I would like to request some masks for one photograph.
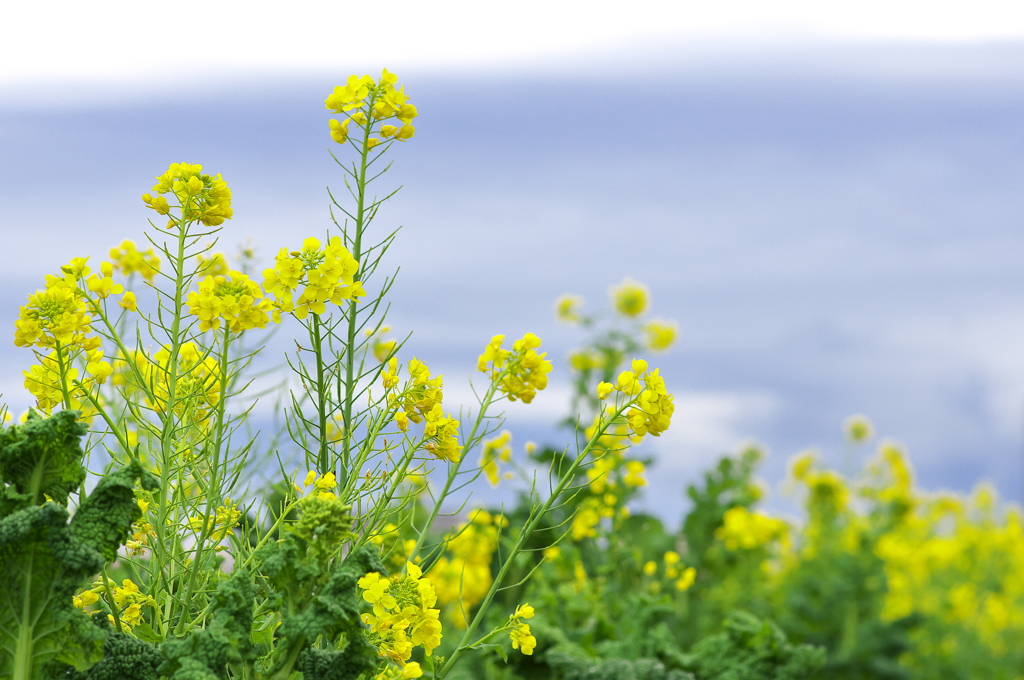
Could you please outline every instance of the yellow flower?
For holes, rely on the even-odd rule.
[[[529,624],[521,623],[510,631],[510,635],[513,649],[518,649],[525,655],[532,655],[537,643],[536,639],[531,633]]]
[[[858,414],[848,417],[843,425],[848,439],[854,443],[859,443],[871,437],[873,432],[872,424],[866,416]]]
[[[684,570],[682,574],[675,584],[677,590],[682,591],[688,590],[694,583],[696,575],[696,571],[694,567],[689,567]]]
[[[130,291],[126,291],[119,302],[119,305],[126,310],[132,312],[137,312],[137,300],[134,292]]]
[[[330,133],[333,140],[341,145],[346,142],[348,138],[348,127],[349,121],[340,122],[336,119],[330,119],[329,121]]]
[[[646,336],[646,346],[653,351],[663,351],[669,348],[675,341],[678,330],[677,324],[659,319],[648,321],[644,326],[644,332]]]
[[[238,333],[255,328],[264,328],[270,319],[268,311],[271,307],[270,301],[263,299],[263,292],[257,283],[253,281],[244,273],[232,271],[226,276],[208,276],[200,283],[197,291],[191,291],[188,296],[189,312],[199,318],[201,331],[219,329],[223,320],[230,331]]]
[[[628,317],[637,317],[645,311],[649,303],[649,292],[646,286],[627,277],[619,284],[610,288],[609,291],[614,308],[621,314]]]
[[[578,295],[570,294],[566,294],[558,298],[555,303],[556,317],[559,321],[572,324],[579,323],[581,319],[581,314],[580,309],[584,303],[584,298]]]
[[[130,240],[124,240],[120,245],[111,249],[109,255],[113,261],[114,269],[127,277],[138,272],[147,282],[152,282],[160,268],[160,259],[152,248],[141,251],[138,250],[134,242]],[[166,208],[166,200],[161,197],[159,199]]]
[[[504,335],[495,335],[478,359],[478,370],[490,374],[492,380],[498,381],[498,389],[507,395],[510,401],[522,400],[526,404],[531,403],[537,391],[545,389],[548,383],[548,374],[552,369],[552,363],[545,359],[546,353],[537,353],[536,349],[540,347],[542,341],[532,333],[526,333],[523,338],[514,342],[511,351],[502,349]]]

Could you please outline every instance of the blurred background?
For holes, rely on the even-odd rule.
[[[583,295],[589,312],[608,308],[608,287],[630,275],[652,290],[651,316],[677,320],[680,336],[671,352],[652,358],[677,396],[673,429],[643,446],[654,459],[646,507],[675,524],[686,505],[682,490],[718,457],[753,438],[771,451],[762,473],[771,487],[784,477],[788,456],[814,446],[836,466],[844,452],[843,419],[860,412],[908,449],[922,487],[965,491],[987,479],[1009,500],[1024,496],[1024,202],[1024,11],[1012,2],[639,2],[608,14],[582,2],[398,2],[363,10],[336,3],[292,2],[263,13],[250,3],[218,2],[178,9],[118,2],[23,4],[5,11],[8,34],[0,48],[0,325],[11,333],[19,304],[74,255],[101,258],[125,237],[142,244],[150,215],[139,198],[172,161],[198,162],[226,179],[234,193],[235,219],[227,223],[219,248],[232,256],[249,237],[265,267],[280,246],[294,247],[329,228],[327,185],[342,193],[342,175],[331,159],[324,97],[351,73],[396,72],[420,113],[415,139],[392,150],[393,163],[378,191],[404,187],[380,213],[378,229],[403,228],[389,262],[400,270],[389,319],[396,334],[415,332],[407,350],[446,375],[446,403],[471,405],[475,359],[492,334],[538,333],[556,366],[551,386],[532,406],[507,411],[515,445],[569,441],[554,425],[568,410],[566,355],[584,339],[579,330],[555,323],[553,301],[564,292]],[[17,413],[31,404],[20,377],[32,354],[0,343],[0,393]]]

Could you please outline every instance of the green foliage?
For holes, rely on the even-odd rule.
[[[689,665],[700,680],[802,680],[814,678],[825,662],[826,652],[823,648],[802,644],[791,645],[782,630],[770,621],[760,620],[745,612],[734,612],[727,621],[722,632],[704,639],[694,647]]]
[[[151,643],[140,640],[124,632],[108,631],[103,644],[103,659],[84,672],[69,667],[59,680],[155,680],[159,677],[157,671],[163,660],[156,646]],[[94,623],[100,628],[109,628],[105,615],[95,614]]]
[[[5,517],[18,509],[43,503],[46,496],[65,506],[71,492],[78,489],[85,479],[86,471],[82,464],[84,453],[78,441],[88,432],[85,424],[79,421],[77,411],[64,410],[46,419],[34,411],[30,411],[27,423],[0,430],[0,478],[4,483],[3,495],[0,499],[0,517]]]
[[[192,630],[184,638],[167,640],[159,647],[164,661],[158,670],[160,675],[176,680],[227,680],[230,676],[227,669],[233,668],[240,673],[242,668],[250,665],[255,656],[250,634],[253,619],[254,591],[249,573],[238,568],[231,576],[220,583],[214,595],[211,619],[205,628]]]
[[[0,434],[0,472],[5,491],[4,513],[0,520],[0,607],[0,677],[26,680],[38,678],[55,663],[84,668],[100,658],[105,632],[91,623],[87,615],[73,607],[74,593],[111,561],[140,513],[132,490],[137,480],[151,488],[156,482],[136,464],[104,476],[69,521],[69,510],[57,500],[67,501],[71,489],[85,479],[78,440],[85,432],[75,412],[65,411],[48,418],[31,417],[25,425],[11,427]],[[39,504],[48,494],[53,500]]]

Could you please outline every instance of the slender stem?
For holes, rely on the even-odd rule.
[[[448,494],[466,456],[462,454],[457,462],[450,463],[448,476],[445,484],[425,524],[420,532],[416,543],[407,559],[412,562],[421,549],[428,533],[440,510],[441,504]],[[499,379],[493,379],[480,404],[480,411],[468,436],[463,450],[463,454],[470,449],[475,442],[476,434],[486,415],[487,408],[491,405],[499,383]]]
[[[573,480],[576,471],[586,459],[591,450],[612,422],[623,413],[633,401],[629,401],[621,407],[598,428],[586,446],[576,457],[573,462],[561,477],[558,484],[538,510],[532,514],[520,533],[493,581],[490,589],[478,608],[476,614],[465,630],[463,637],[458,646],[439,671],[436,677],[443,678],[454,666],[456,661],[471,647],[468,643],[482,619],[517,556],[540,522],[548,513],[555,502]]]
[[[314,312],[312,315],[313,319],[310,328],[310,336],[316,364],[316,394],[319,437],[316,467],[320,475],[325,475],[330,469],[330,463],[328,459],[327,430],[328,391],[326,383],[320,316]]]
[[[347,484],[354,426],[352,419],[352,414],[355,395],[355,365],[358,299],[354,298],[349,302],[347,316],[348,325],[346,345],[344,349],[345,373],[345,392],[343,412],[343,424],[344,428],[341,466],[339,466],[339,480],[342,487]],[[369,147],[368,146],[373,124],[372,116],[374,100],[372,95],[366,107],[367,124],[363,126],[363,140],[360,152],[360,164],[356,178],[356,190],[357,208],[355,218],[355,234],[352,242],[353,248],[352,255],[362,270],[362,238],[366,223],[366,208],[365,204]]]

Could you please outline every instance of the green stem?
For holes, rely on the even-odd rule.
[[[312,313],[313,319],[310,329],[310,336],[316,364],[316,394],[319,437],[316,468],[321,476],[330,471],[330,462],[328,458],[327,433],[327,412],[328,408],[327,399],[327,389],[323,356],[323,347],[320,318],[318,314]]]
[[[178,623],[174,632],[179,636],[185,634],[191,600],[202,569],[202,561],[207,542],[214,529],[216,515],[215,504],[221,502],[219,485],[220,479],[220,454],[222,446],[228,384],[230,330],[226,324],[223,332],[222,349],[219,364],[220,397],[217,404],[215,429],[213,440],[213,462],[210,483],[205,495],[206,503],[200,533],[195,549],[195,555],[189,575]]]
[[[343,412],[343,424],[344,428],[342,458],[339,468],[339,476],[340,486],[345,487],[348,479],[353,430],[352,414],[355,395],[355,366],[358,300],[354,298],[349,302],[347,316],[347,342],[344,350],[345,372],[345,392]],[[352,242],[353,246],[352,256],[360,266],[359,271],[363,270],[362,255],[362,238],[365,227],[365,214],[366,178],[369,149],[368,144],[373,126],[372,117],[374,98],[372,94],[366,108],[367,123],[363,126],[363,141],[360,154],[360,164],[356,179],[357,207],[355,218],[355,234]]]
[[[490,589],[478,608],[475,616],[466,629],[462,639],[453,654],[445,663],[437,674],[437,678],[443,678],[454,666],[457,660],[471,647],[468,642],[481,622],[490,604],[503,582],[515,559],[542,519],[547,515],[555,501],[559,498],[573,480],[576,471],[585,461],[591,450],[612,422],[621,415],[633,401],[629,401],[619,409],[599,427],[586,446],[575,458],[547,499],[531,517],[521,531],[493,581]]]
[[[410,563],[419,554],[428,533],[439,513],[442,503],[447,496],[460,470],[462,464],[466,457],[465,455],[475,443],[476,434],[486,415],[487,410],[492,402],[499,383],[500,376],[491,380],[489,388],[480,404],[480,411],[468,436],[465,440],[466,444],[458,461],[449,464],[449,472],[444,486],[429,516],[418,537],[416,544],[408,556]]]

